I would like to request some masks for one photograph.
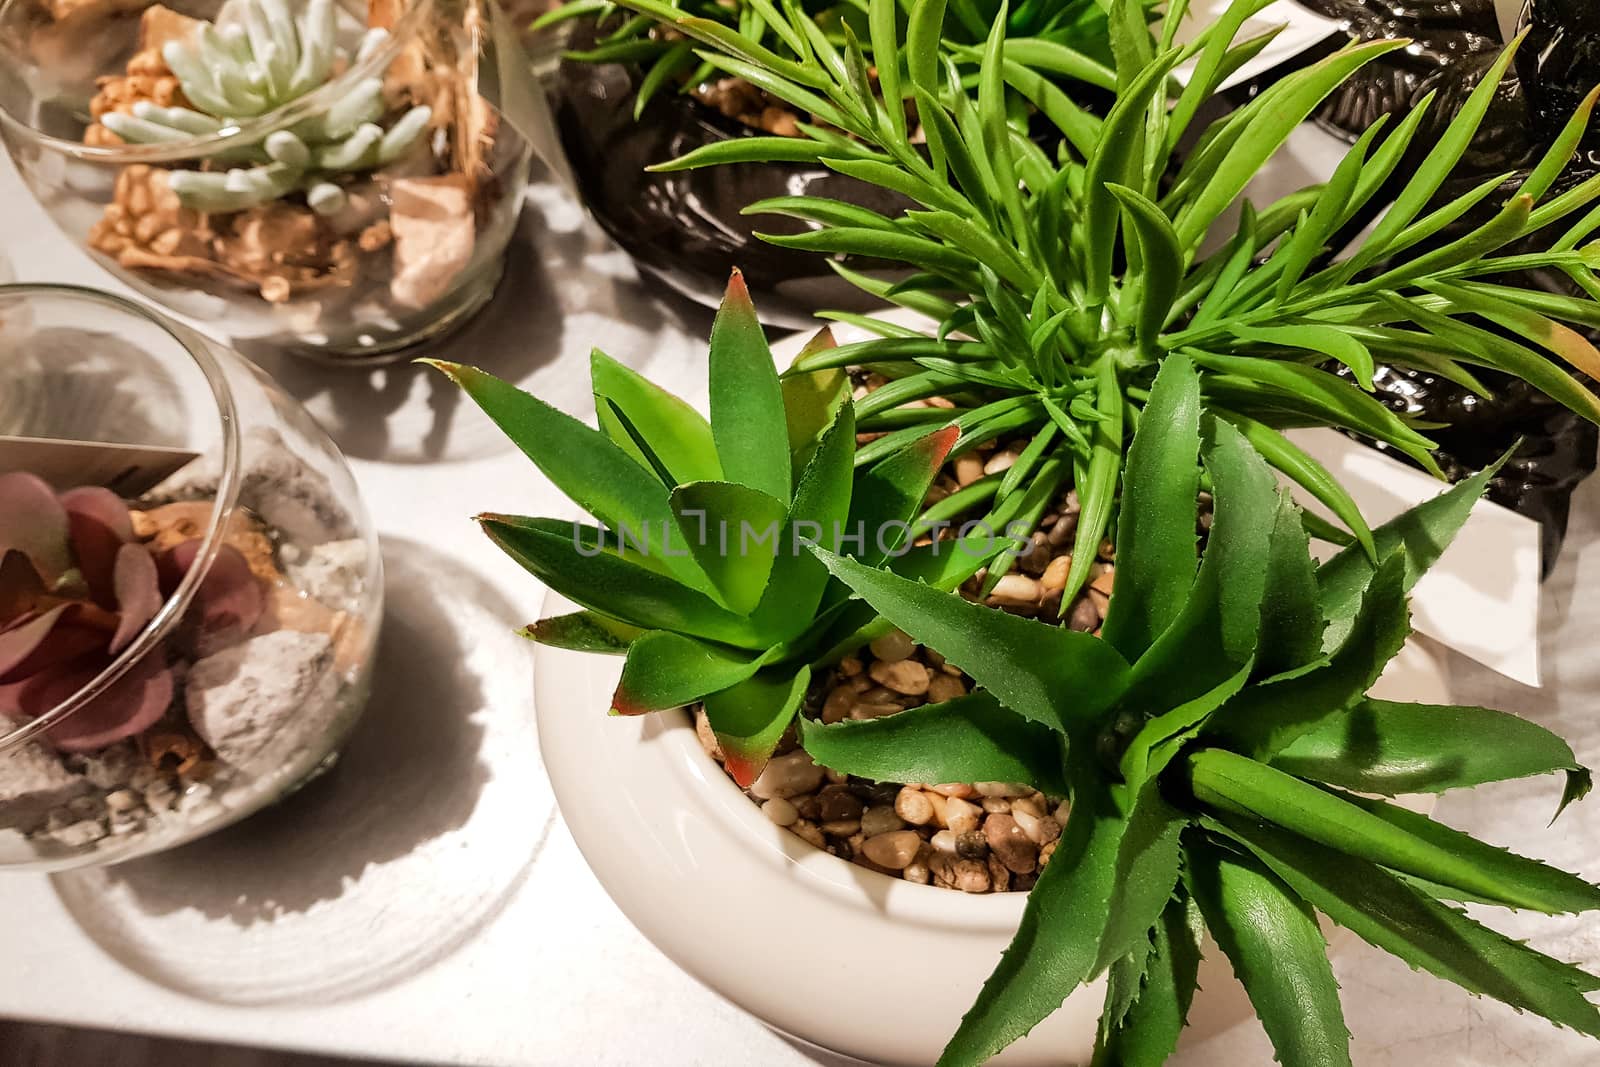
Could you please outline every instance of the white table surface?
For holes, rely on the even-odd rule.
[[[0,874],[0,1016],[415,1063],[521,1065],[732,1065],[770,1067],[840,1062],[794,1045],[704,989],[642,939],[596,884],[555,811],[531,726],[531,655],[509,631],[537,611],[542,589],[477,534],[468,517],[480,509],[567,514],[549,483],[441,382],[409,366],[361,375],[263,359],[345,447],[385,543],[390,602],[374,700],[339,769],[276,809],[181,851],[111,869],[56,876]],[[703,391],[704,314],[638,280],[629,262],[552,186],[535,187],[501,300],[444,351],[507,376],[572,411],[587,414],[586,353],[595,344],[694,398]],[[1457,990],[1361,946],[1336,961],[1359,1064],[1414,1067],[1594,1064],[1598,1046]],[[1581,494],[1572,544],[1546,597],[1551,687],[1540,694],[1500,684],[1458,663],[1463,699],[1515,705],[1564,731],[1591,763],[1600,761],[1600,662],[1577,619],[1573,581],[1600,582],[1600,497]],[[1443,818],[1600,879],[1600,800],[1545,829],[1559,786],[1544,780],[1445,799]],[[53,229],[6,163],[0,164],[0,235],[19,279],[119,286]],[[1591,967],[1600,965],[1600,923],[1515,917],[1501,927]],[[1258,1026],[1250,1022],[1179,1055],[1180,1067],[1269,1064],[1272,1054]]]

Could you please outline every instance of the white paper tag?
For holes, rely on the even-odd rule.
[[[1528,686],[1541,685],[1538,633],[1542,553],[1539,523],[1485,499],[1477,504],[1456,540],[1413,591],[1413,610],[1416,629],[1507,677]],[[1439,494],[1443,487],[1435,478],[1331,430],[1296,430],[1288,436],[1320,462],[1344,485],[1374,527]],[[1297,492],[1299,502],[1325,516],[1327,511]]]
[[[1298,5],[1291,0],[1278,0],[1244,23],[1236,39],[1245,40],[1280,26],[1285,28],[1262,52],[1227,79],[1220,88],[1227,89],[1247,81],[1293,58],[1341,31],[1338,23]],[[1177,43],[1187,44],[1203,29],[1214,22],[1228,7],[1232,0],[1196,0],[1176,36]],[[1197,61],[1192,61],[1175,70],[1176,77],[1186,85]]]
[[[88,485],[105,487],[124,497],[133,497],[157,485],[197,458],[199,454],[190,450],[160,446],[139,446],[80,441],[0,435],[0,472],[20,470],[37,475],[59,490]]]

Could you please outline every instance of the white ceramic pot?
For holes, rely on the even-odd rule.
[[[1026,901],[1021,892],[975,896],[892,878],[840,860],[773,824],[700,748],[690,715],[681,710],[628,719],[606,714],[623,660],[538,646],[534,686],[541,750],[564,817],[591,867],[614,901],[647,938],[694,977],[785,1035],[870,1064],[932,1065],[1017,929]],[[1061,1010],[993,1062],[1021,1067],[1088,1062],[1105,989],[1098,981],[1070,996]],[[1208,951],[1186,1041],[1197,1041],[1246,1017],[1250,1006],[1220,952]],[[1446,702],[1443,674],[1431,654],[1414,643],[1403,652],[1377,690],[1388,699]],[[553,593],[544,608],[547,616],[575,609]]]

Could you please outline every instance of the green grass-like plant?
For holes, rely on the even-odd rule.
[[[1019,932],[939,1061],[948,1067],[981,1064],[1051,1014],[1079,984],[1109,974],[1096,1064],[1161,1064],[1174,1050],[1196,987],[1200,934],[1207,928],[1228,956],[1286,1067],[1350,1065],[1349,1038],[1316,912],[1420,969],[1589,1035],[1600,1036],[1600,1012],[1584,997],[1600,980],[1496,933],[1459,910],[1465,901],[1556,914],[1600,909],[1600,887],[1483,842],[1377,796],[1433,792],[1559,771],[1568,776],[1563,805],[1587,793],[1591,779],[1562,740],[1533,724],[1493,710],[1382,702],[1367,693],[1410,634],[1406,592],[1448,546],[1493,472],[1483,472],[1373,532],[1376,561],[1358,546],[1316,566],[1301,515],[1261,455],[1228,419],[1203,411],[1203,377],[1181,352],[1163,362],[1129,456],[1118,546],[1118,580],[1100,638],[998,611],[820,550],[830,570],[883,616],[969,674],[982,688],[960,699],[871,720],[826,725],[803,719],[805,749],[833,770],[885,781],[1016,781],[1071,793],[1069,822],[1029,898]],[[1197,495],[1203,469],[1213,490],[1214,519],[1202,553],[1197,551]]]
[[[532,23],[536,32],[576,18],[595,17],[604,27],[593,47],[565,54],[570,61],[599,63],[620,62],[640,64],[645,70],[634,106],[634,118],[663,90],[689,91],[717,73],[717,64],[697,54],[693,38],[661,35],[658,27],[687,19],[697,20],[702,33],[730,42],[735,34],[787,62],[804,61],[815,47],[841,51],[853,37],[869,42],[868,6],[858,0],[747,0],[729,4],[708,0],[651,0],[623,5],[609,0],[570,0]],[[1007,13],[1008,35],[1058,62],[1057,75],[1109,89],[1114,88],[1105,12],[1097,0],[1026,0]],[[952,54],[962,65],[973,63],[981,53],[970,46],[982,43],[1001,6],[998,0],[959,0],[953,6],[952,38],[967,47]],[[817,45],[801,38],[800,33],[819,35]]]
[[[811,231],[766,240],[819,253],[870,256],[907,265],[912,274],[893,284],[834,266],[867,291],[927,315],[939,325],[929,333],[837,313],[880,336],[801,360],[796,373],[855,364],[896,379],[856,408],[861,429],[887,433],[856,456],[873,464],[948,415],[914,405],[929,396],[952,398],[964,448],[1023,435],[1033,442],[1009,477],[984,485],[998,507],[1054,458],[1072,474],[1084,509],[1065,598],[1070,604],[1113,520],[1124,452],[1162,361],[1181,354],[1198,370],[1208,409],[1243,435],[1268,462],[1322,501],[1344,527],[1318,524],[1318,533],[1375,551],[1371,530],[1337,479],[1280,431],[1299,426],[1335,426],[1386,444],[1436,472],[1427,425],[1394,413],[1371,394],[1377,361],[1429,370],[1486,396],[1474,369],[1488,367],[1522,378],[1585,417],[1600,422],[1600,399],[1569,370],[1600,377],[1600,352],[1569,324],[1600,328],[1600,302],[1527,288],[1505,276],[1532,269],[1561,271],[1599,299],[1600,177],[1553,195],[1597,102],[1591,94],[1544,158],[1483,227],[1442,244],[1441,233],[1497,194],[1504,175],[1441,207],[1433,202],[1481,125],[1518,46],[1507,48],[1412,175],[1397,173],[1434,98],[1428,97],[1393,127],[1367,130],[1329,180],[1233,218],[1228,212],[1302,121],[1350,75],[1406,41],[1358,43],[1281,80],[1204,130],[1186,157],[1178,152],[1206,101],[1273,37],[1235,38],[1269,0],[1238,0],[1186,45],[1174,43],[1189,4],[1177,0],[1151,25],[1137,0],[1107,2],[1116,103],[1102,119],[1078,104],[1054,74],[1090,60],[1062,44],[1014,39],[1004,5],[978,50],[960,42],[945,0],[869,0],[867,37],[836,47],[796,5],[782,8],[787,55],[721,23],[665,13],[654,0],[619,0],[692,38],[704,63],[747,80],[817,119],[802,138],[749,137],[702,147],[655,169],[670,170],[773,159],[810,160],[907,196],[919,206],[896,218],[816,196],[768,199],[746,209],[807,219]],[[1336,261],[1333,239],[1395,183],[1400,189],[1372,229]],[[1503,250],[1533,237],[1545,251],[1513,255]],[[1173,72],[1193,65],[1181,90]],[[868,79],[868,53],[882,61]],[[977,56],[976,79],[962,61]]]

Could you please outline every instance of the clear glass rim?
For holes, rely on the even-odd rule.
[[[435,0],[413,0],[392,29],[385,43],[372,54],[322,86],[271,111],[224,128],[223,132],[158,144],[105,146],[93,146],[43,133],[5,107],[0,105],[0,125],[8,135],[19,135],[54,152],[89,162],[114,165],[167,163],[207,158],[220,151],[257,144],[271,133],[327,110],[339,98],[346,95],[356,83],[382,74],[416,34],[422,22],[434,12]],[[15,8],[30,0],[0,0],[0,25]]]
[[[75,693],[42,715],[0,735],[0,753],[41,734],[105,692],[146,656],[153,653],[187,612],[223,545],[223,532],[237,506],[242,478],[242,461],[238,420],[233,392],[207,338],[154,310],[114,294],[86,287],[61,284],[24,283],[0,285],[0,300],[50,298],[91,303],[145,320],[165,332],[192,361],[210,387],[221,425],[221,472],[210,521],[194,561],[176,589],[138,635],[106,668]]]

